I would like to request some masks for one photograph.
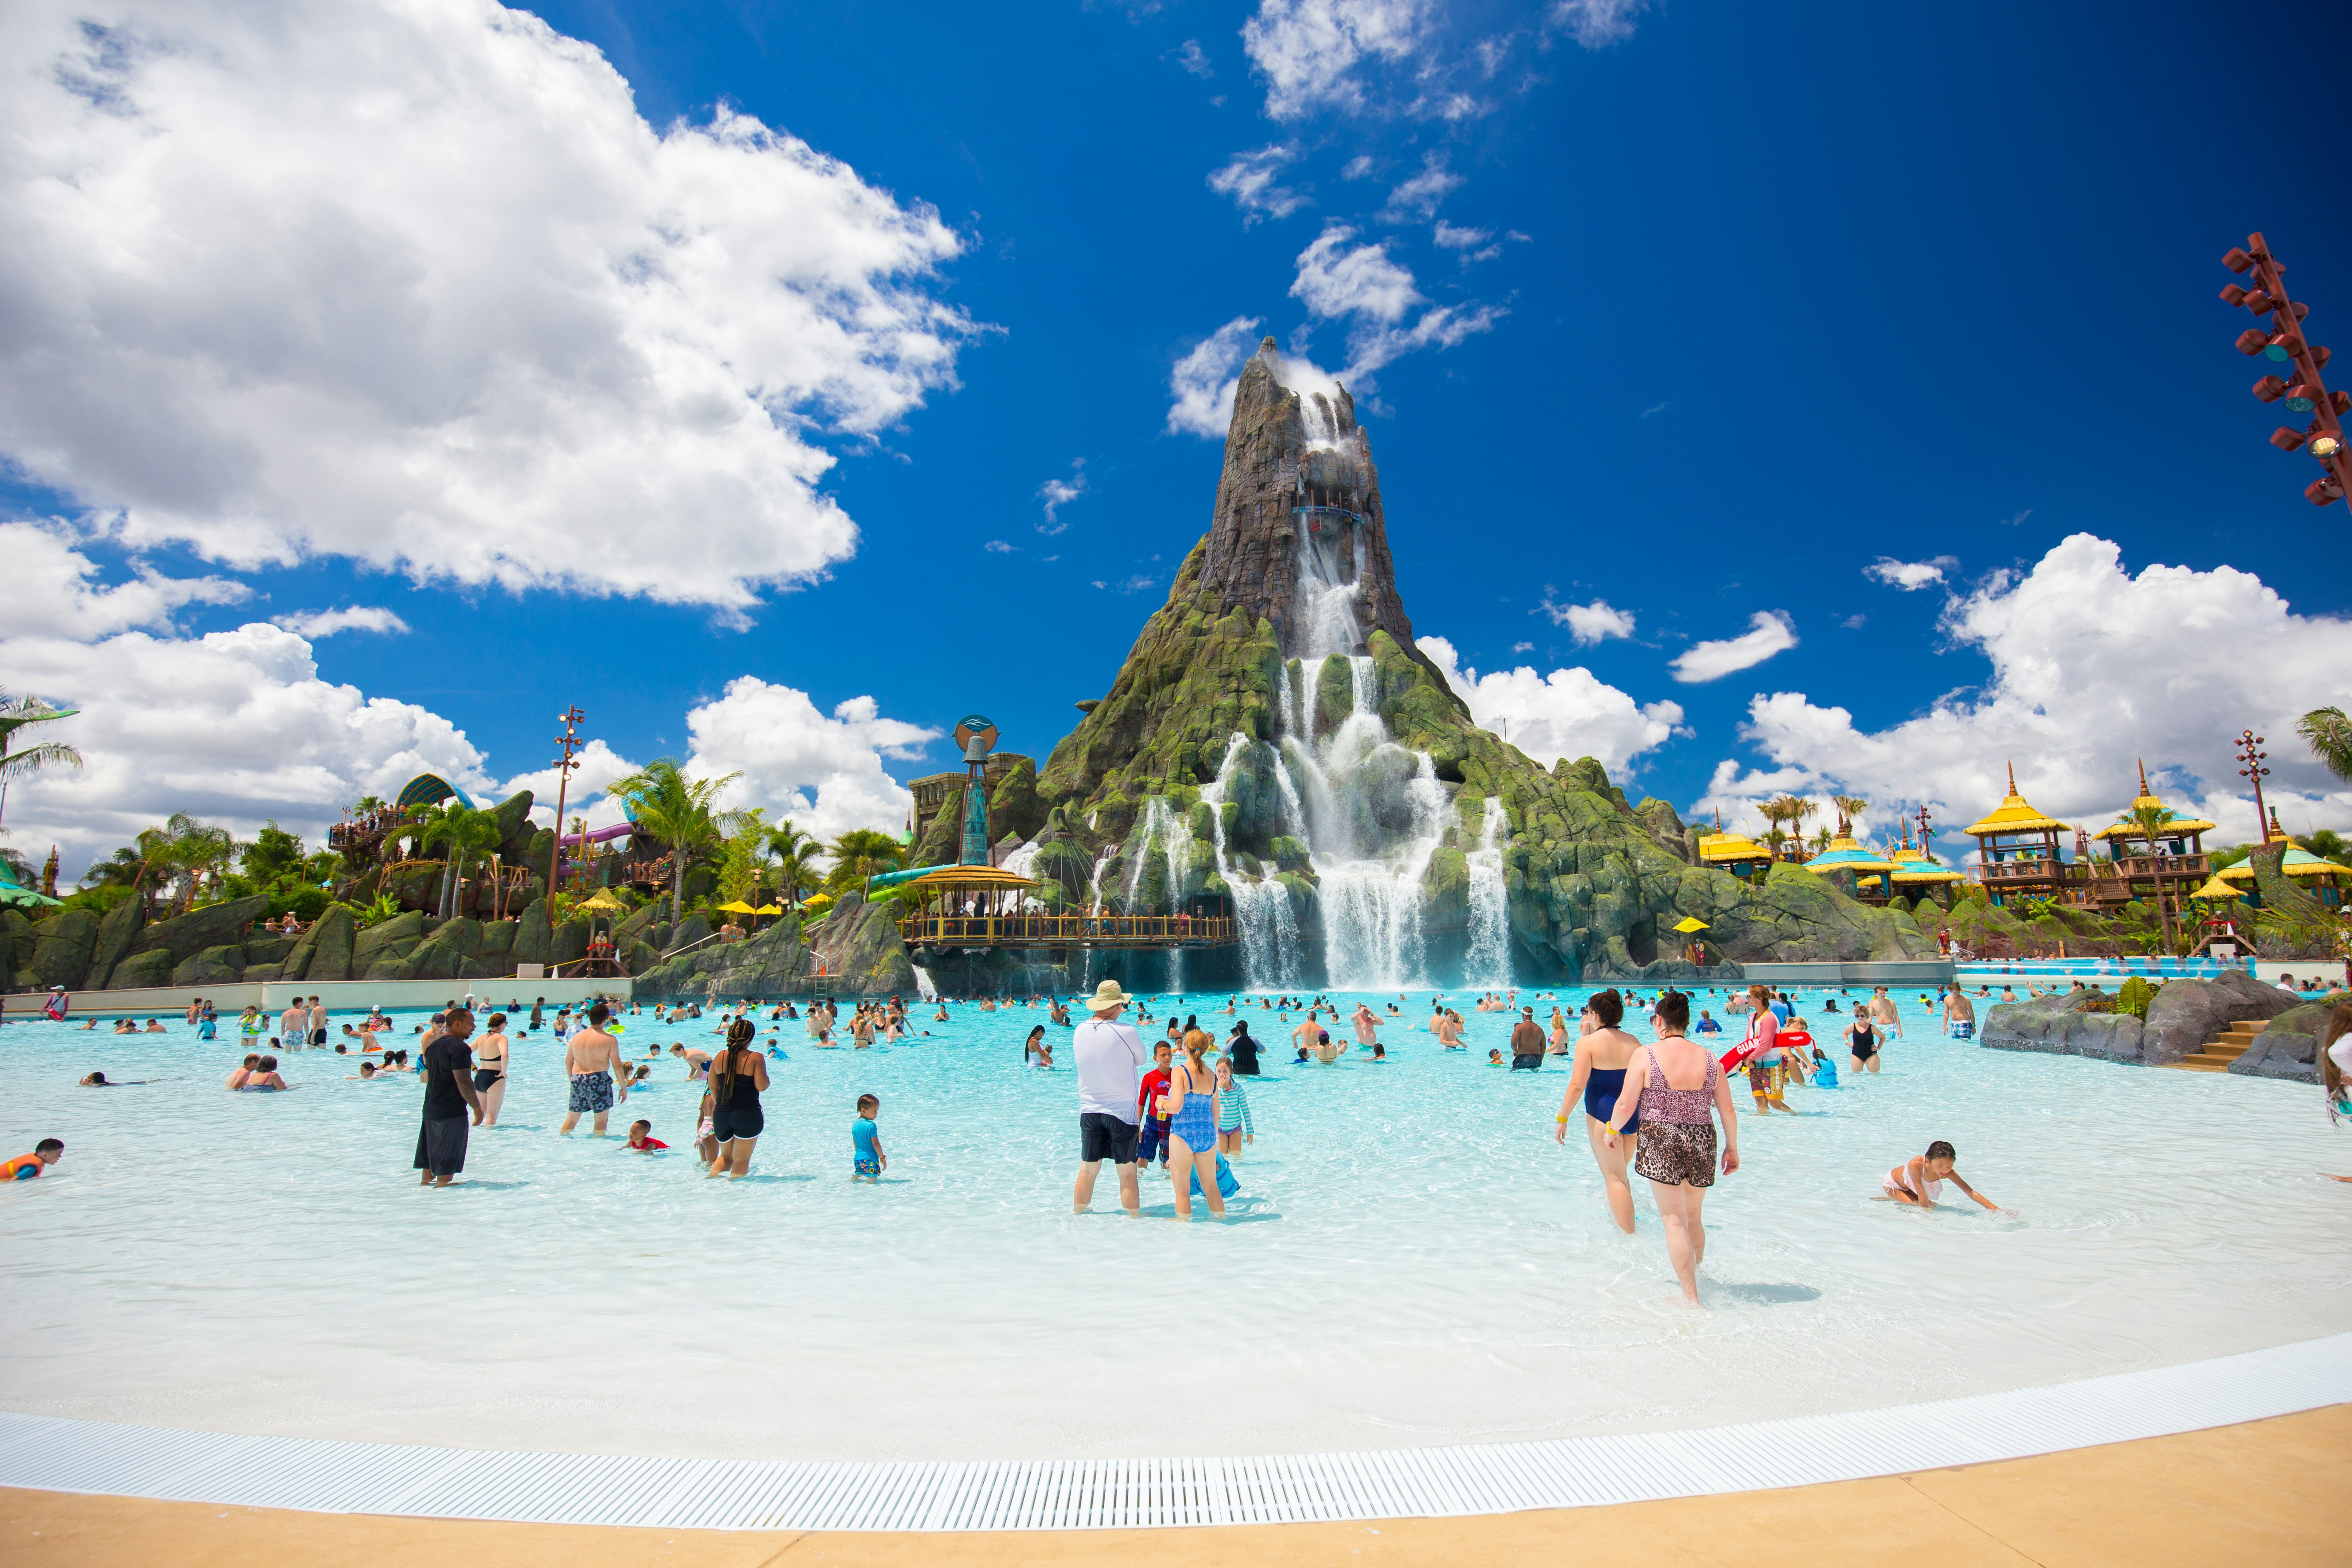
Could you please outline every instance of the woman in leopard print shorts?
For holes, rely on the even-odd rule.
[[[1720,1117],[1723,1131],[1721,1167],[1727,1175],[1739,1168],[1736,1117],[1728,1088],[1712,1054],[1684,1037],[1689,1021],[1688,997],[1672,991],[1661,999],[1656,1015],[1658,1039],[1633,1057],[1605,1133],[1612,1147],[1622,1123],[1638,1113],[1642,1131],[1633,1170],[1650,1182],[1665,1228],[1668,1250],[1687,1306],[1699,1306],[1696,1276],[1706,1248],[1701,1205],[1716,1174],[1717,1139],[1714,1118]],[[1675,1087],[1676,1078],[1691,1087]]]

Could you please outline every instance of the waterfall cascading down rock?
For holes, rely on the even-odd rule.
[[[1292,544],[1289,613],[1283,617],[1282,698],[1275,708],[1283,831],[1304,846],[1317,885],[1325,984],[1344,989],[1396,988],[1426,984],[1423,883],[1448,826],[1448,798],[1430,757],[1398,745],[1381,715],[1379,677],[1368,647],[1366,586],[1372,579],[1377,480],[1365,438],[1336,387],[1299,394],[1304,446],[1295,458],[1276,462],[1276,500],[1289,510],[1275,536]],[[1301,977],[1278,955],[1278,926],[1271,921],[1244,921],[1244,971],[1269,973],[1265,984],[1294,984]],[[1265,900],[1265,881],[1251,889],[1227,873],[1236,906]]]
[[[1507,878],[1500,841],[1507,816],[1499,801],[1490,795],[1486,799],[1477,848],[1467,855],[1471,939],[1465,984],[1485,989],[1507,989],[1513,983],[1509,960],[1509,923]]]
[[[1681,854],[1680,821],[1663,801],[1635,806],[1592,758],[1538,761],[1479,728],[1442,670],[1418,647],[1398,590],[1378,472],[1347,390],[1285,357],[1269,339],[1239,374],[1212,515],[1106,691],[1071,692],[1084,716],[1038,773],[1035,798],[1089,857],[1119,846],[1096,881],[1122,908],[1161,914],[1215,897],[1230,907],[1241,942],[1189,956],[1187,980],[1201,986],[1301,989],[1467,980],[1488,986],[1604,977],[1644,983],[1702,978],[1686,961],[1650,956],[1651,934],[1688,915],[1706,922],[1731,960],[1928,956],[1935,946],[1905,913],[1863,906],[1807,872],[1746,883]],[[1160,978],[1157,956],[1102,952],[1090,972],[1147,980]]]

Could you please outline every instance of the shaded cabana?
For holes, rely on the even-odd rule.
[[[2008,897],[2034,896],[2059,898],[2063,894],[2064,863],[2057,836],[2071,826],[2039,811],[2018,793],[2012,763],[2008,767],[2008,792],[1998,808],[1963,831],[1979,840],[1981,873],[1988,896],[1993,904],[2003,904]]]

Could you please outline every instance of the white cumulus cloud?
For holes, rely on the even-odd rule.
[[[1633,759],[1666,742],[1682,724],[1684,710],[1672,700],[1639,705],[1631,695],[1601,680],[1582,667],[1556,669],[1544,676],[1528,666],[1485,674],[1460,667],[1457,652],[1446,638],[1424,636],[1415,640],[1470,708],[1474,721],[1548,766],[1564,757],[1593,756],[1617,777]]]
[[[1443,153],[1433,150],[1425,154],[1423,171],[1391,188],[1381,212],[1382,220],[1391,222],[1431,219],[1446,195],[1465,183],[1463,177],[1447,170]]]
[[[1557,605],[1547,599],[1540,606],[1555,625],[1568,627],[1574,641],[1580,646],[1594,646],[1609,638],[1632,638],[1636,626],[1633,614],[1615,609],[1599,598],[1588,605]]]
[[[1948,573],[1957,569],[1959,564],[1956,558],[1947,555],[1922,562],[1907,563],[1884,557],[1863,568],[1864,574],[1876,581],[1910,592],[1944,583]]]
[[[1071,477],[1067,480],[1057,479],[1048,479],[1039,489],[1036,495],[1044,503],[1044,522],[1036,526],[1038,531],[1050,536],[1064,532],[1069,525],[1056,516],[1060,508],[1085,496],[1088,488],[1084,468],[1085,459],[1081,458],[1073,461]]]
[[[1280,219],[1310,204],[1305,195],[1277,183],[1282,169],[1300,154],[1297,143],[1280,143],[1238,153],[1225,165],[1211,173],[1206,182],[1213,191],[1233,200],[1244,216],[1244,224],[1255,222],[1261,216]]]
[[[693,744],[686,767],[695,776],[715,776],[740,769],[744,774],[722,798],[730,806],[758,805],[824,839],[855,828],[904,831],[913,796],[885,771],[884,759],[918,760],[928,744],[940,738],[941,731],[881,716],[872,696],[851,697],[824,714],[805,691],[743,675],[728,684],[719,699],[698,705],[687,716]]]
[[[1598,49],[1630,38],[1634,29],[1634,19],[1647,5],[1649,0],[1555,0],[1547,18],[1551,28],[1567,33],[1584,48]]]
[[[1410,63],[1429,47],[1433,6],[1429,0],[1262,0],[1257,11],[1241,29],[1246,54],[1266,83],[1265,113],[1277,121],[1301,119],[1318,110],[1360,111],[1367,108],[1367,68]]]
[[[1698,642],[1673,661],[1671,668],[1675,680],[1685,683],[1704,683],[1754,666],[1798,644],[1792,619],[1783,611],[1758,611],[1751,617],[1751,630],[1735,638]]]
[[[347,805],[368,794],[390,798],[411,776],[431,770],[472,792],[489,792],[482,753],[454,723],[429,710],[320,679],[308,640],[278,626],[256,623],[192,639],[131,630],[88,642],[51,637],[8,637],[0,646],[12,687],[80,711],[51,728],[82,752],[85,768],[45,773],[11,787],[7,820],[15,846],[60,844],[69,875],[178,810],[226,826],[246,839],[269,818],[315,842]]]
[[[204,0],[158,9],[125,0],[27,0],[0,11],[0,216],[11,237],[0,267],[0,449],[30,479],[78,498],[128,546],[178,542],[240,569],[336,554],[423,579],[633,595],[743,613],[768,586],[809,579],[854,551],[856,525],[818,486],[835,459],[824,437],[871,438],[946,385],[972,323],[934,296],[935,273],[961,243],[929,206],[904,203],[793,136],[722,106],[706,124],[647,125],[623,79],[596,51],[526,13],[471,0],[292,0],[263,9]]]
[[[1499,242],[1492,243],[1494,237],[1491,230],[1454,226],[1440,218],[1434,226],[1433,237],[1439,247],[1457,250],[1464,267],[1497,257],[1502,253],[1503,247]]]
[[[381,633],[407,633],[411,628],[398,615],[385,607],[354,605],[338,609],[297,613],[273,617],[273,623],[313,641],[348,629]]]
[[[79,551],[76,531],[61,524],[18,521],[0,523],[0,571],[5,571],[9,594],[5,634],[13,637],[51,636],[83,641],[134,627],[164,627],[177,610],[187,604],[236,604],[249,597],[250,591],[244,584],[220,577],[170,578],[134,563],[134,581],[113,584],[100,583],[98,564]]]
[[[1789,691],[1754,698],[1743,733],[1771,763],[1747,773],[1731,759],[1719,764],[1702,807],[1785,789],[1853,792],[1876,801],[1927,802],[1948,834],[1998,805],[2011,762],[2021,788],[2041,810],[2095,830],[2114,820],[2136,793],[2141,758],[2168,803],[2221,824],[2208,842],[2246,841],[2255,831],[2251,793],[2241,796],[2232,742],[2247,727],[2267,736],[2273,774],[2265,785],[2291,832],[2352,824],[2352,790],[2326,772],[2294,732],[2294,719],[2315,707],[2342,703],[2352,662],[2352,621],[2299,614],[2255,575],[2225,566],[2209,572],[2158,564],[2129,574],[2116,543],[2081,532],[2060,542],[2023,575],[1999,574],[1946,609],[1941,629],[1956,644],[1979,651],[1992,667],[1985,684],[1939,699],[1927,712],[1878,731],[1860,731],[1850,710]]]
[[[1257,317],[1236,317],[1197,342],[1175,362],[1171,377],[1171,404],[1166,421],[1170,434],[1191,434],[1223,440],[1231,424],[1238,371],[1257,347],[1252,341],[1261,323]]]
[[[1297,272],[1290,294],[1302,300],[1313,314],[1328,319],[1357,315],[1385,325],[1396,323],[1416,304],[1423,302],[1411,270],[1389,258],[1386,243],[1352,245],[1356,231],[1344,225],[1330,224],[1297,258]]]

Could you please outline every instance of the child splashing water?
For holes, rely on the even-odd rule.
[[[1946,1179],[1988,1211],[2000,1212],[1999,1205],[1971,1187],[1955,1170],[1956,1152],[1952,1143],[1941,1140],[1931,1142],[1923,1155],[1915,1156],[1889,1170],[1883,1179],[1884,1196],[1881,1200],[1931,1210]]]

